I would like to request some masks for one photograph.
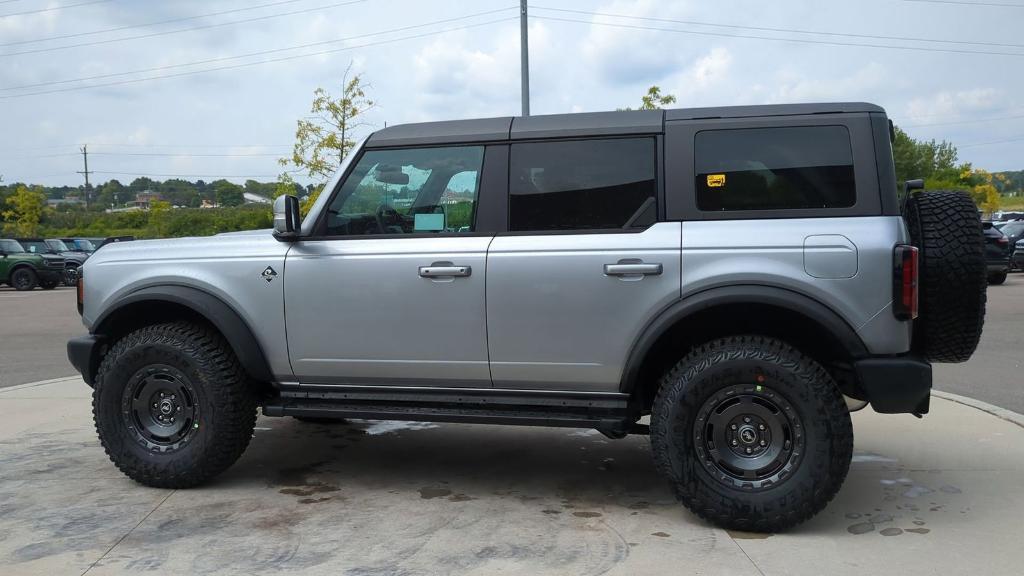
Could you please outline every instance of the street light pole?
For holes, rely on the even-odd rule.
[[[521,88],[522,110],[522,116],[530,116],[529,90],[529,61],[528,38],[528,27],[527,0],[520,0],[521,55]]]

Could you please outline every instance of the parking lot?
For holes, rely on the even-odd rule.
[[[145,488],[126,479],[113,467],[99,445],[91,421],[88,388],[74,377],[30,386],[23,383],[70,375],[63,349],[65,338],[83,330],[74,309],[71,289],[50,292],[0,292],[4,387],[0,395],[0,574],[135,574],[143,572],[197,574],[649,574],[672,573],[752,574],[1019,574],[1024,555],[1019,546],[1020,519],[1024,511],[1024,426],[943,397],[933,398],[932,412],[921,421],[907,415],[881,416],[867,410],[855,414],[856,447],[850,474],[838,496],[822,514],[787,534],[766,535],[724,531],[702,521],[679,506],[651,463],[648,438],[636,435],[614,442],[593,431],[442,424],[352,422],[332,425],[305,424],[291,419],[260,418],[250,449],[234,467],[206,487],[184,491]],[[936,366],[936,387],[1021,411],[1017,384],[1024,277],[1014,276],[1003,286],[992,287],[986,333],[977,355],[964,366]]]

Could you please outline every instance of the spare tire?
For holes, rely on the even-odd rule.
[[[904,214],[913,245],[919,249],[919,317],[914,323],[913,350],[934,362],[963,362],[969,359],[978,345],[984,323],[987,283],[983,232],[977,207],[967,193],[956,191],[927,191],[914,194],[907,198]]]

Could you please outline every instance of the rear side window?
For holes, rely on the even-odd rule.
[[[524,143],[512,144],[510,153],[509,226],[510,231],[533,231],[644,228],[654,223],[657,217],[655,169],[655,142],[653,138],[614,139]]]
[[[778,210],[796,209],[846,208],[856,204],[853,158],[849,131],[843,126],[812,126],[701,131],[695,135],[696,200],[699,209],[705,211]]]

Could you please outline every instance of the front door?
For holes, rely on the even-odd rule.
[[[473,233],[484,146],[461,146],[412,149],[366,150],[329,204],[316,236],[297,242],[287,256],[284,277],[289,354],[296,379],[303,384],[410,385],[490,387],[486,341],[485,296],[486,251],[493,236]]]

